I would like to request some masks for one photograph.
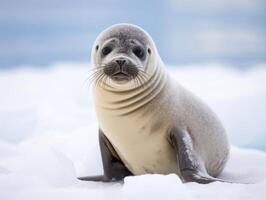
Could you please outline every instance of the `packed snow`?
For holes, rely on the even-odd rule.
[[[87,82],[89,68],[89,64],[69,63],[59,63],[46,68],[34,68],[26,66],[11,70],[0,70],[0,196],[0,200],[57,199],[179,199],[189,200],[194,199],[266,199],[266,153],[260,149],[266,149],[266,129],[265,124],[266,114],[265,110],[266,90],[265,84],[266,76],[266,64],[251,67],[245,70],[241,70],[217,64],[190,66],[167,67],[171,74],[182,84],[200,97],[211,106],[221,119],[225,126],[232,144],[230,160],[220,178],[234,182],[233,184],[217,182],[205,185],[194,183],[183,184],[175,174],[165,175],[152,174],[125,178],[124,182],[102,183],[77,181],[76,176],[102,174],[102,166],[98,144],[97,125],[90,89]],[[257,149],[243,148],[244,147],[253,147]]]

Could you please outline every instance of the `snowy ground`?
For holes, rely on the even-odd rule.
[[[168,176],[156,175],[149,175],[125,178],[125,183],[103,183],[83,182],[77,181],[76,176],[102,173],[101,163],[97,137],[97,124],[90,95],[90,91],[86,82],[88,68],[85,64],[69,63],[67,64],[57,64],[45,69],[33,69],[29,67],[25,67],[15,70],[0,71],[0,196],[0,200],[34,199],[164,199],[265,199],[266,193],[266,153],[258,150],[232,147],[230,161],[220,178],[237,182],[254,183],[252,184],[241,184],[215,183],[204,185],[194,183],[182,184],[179,178],[173,174]],[[265,124],[266,114],[265,110],[266,90],[265,84],[266,76],[266,65],[255,66],[248,70],[242,71],[213,64],[202,66],[186,66],[186,68],[169,68],[174,77],[180,82],[207,102],[221,118],[227,130],[233,145],[254,147],[265,149],[266,145],[266,128]]]

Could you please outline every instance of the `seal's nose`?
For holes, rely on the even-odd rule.
[[[117,59],[116,62],[121,68],[125,63],[127,61],[124,59]]]

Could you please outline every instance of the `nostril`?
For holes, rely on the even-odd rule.
[[[124,65],[126,61],[127,60],[122,59],[118,59],[117,61],[116,59],[116,62],[120,67]]]

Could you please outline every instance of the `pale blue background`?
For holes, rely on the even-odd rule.
[[[95,1],[85,0],[0,0],[0,67],[4,68],[30,64],[36,66],[46,66],[57,61],[76,61],[89,62],[90,47],[98,33],[106,27],[115,23],[126,22],[137,24],[147,30],[155,40],[162,58],[166,63],[175,64],[218,62],[233,64],[240,67],[250,66],[257,63],[265,62],[266,58],[265,35],[266,30],[265,11],[265,0],[161,0],[135,0],[131,1],[119,0],[99,0]]]

